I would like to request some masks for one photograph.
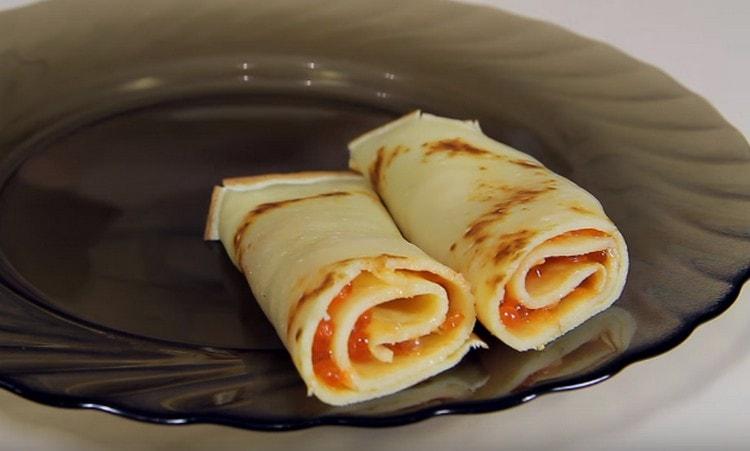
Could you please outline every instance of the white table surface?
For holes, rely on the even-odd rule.
[[[205,425],[166,427],[140,423],[100,412],[59,409],[35,404],[0,389],[0,450],[21,449],[77,450],[100,449],[299,449],[384,449],[530,449],[665,449],[681,447],[701,449],[750,449],[750,285],[746,284],[737,303],[719,318],[700,327],[682,345],[666,354],[631,366],[607,382],[582,390],[545,396],[526,405],[491,414],[440,417],[409,426],[387,429],[364,429],[333,427],[282,433],[262,433]],[[705,0],[479,0],[474,3],[492,4],[518,13],[558,23],[581,34],[608,42],[639,58],[660,67],[689,88],[708,98],[729,121],[750,137],[750,25],[750,0]],[[0,9],[19,6],[28,0],[0,0]]]

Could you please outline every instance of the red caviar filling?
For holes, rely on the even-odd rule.
[[[366,330],[371,321],[371,310],[366,310],[358,319],[348,340],[348,350],[350,358],[356,362],[368,362],[372,357],[369,347],[369,337]]]
[[[439,329],[444,332],[450,331],[460,325],[464,318],[464,315],[460,312],[449,312],[446,318],[443,323],[439,327]]]
[[[503,324],[510,329],[522,327],[529,324],[546,321],[552,317],[559,304],[552,306],[535,309],[531,309],[524,306],[514,297],[506,291],[504,299],[500,306],[500,313]],[[533,267],[526,276],[527,281],[531,278],[541,279],[544,275],[546,265],[564,262],[571,263],[594,262],[601,263],[605,262],[609,255],[608,250],[603,250],[575,256],[569,256],[551,257],[547,258],[540,264]],[[576,290],[585,289],[590,278],[576,288]]]
[[[337,388],[346,388],[351,387],[351,381],[348,375],[337,364],[333,358],[333,355],[331,343],[334,332],[334,325],[332,319],[324,319],[319,324],[317,328],[312,347],[313,372],[328,385]],[[346,298],[351,294],[352,288],[350,283],[345,286],[332,301],[327,310],[329,314],[345,301]]]
[[[330,320],[324,320],[319,323],[313,343],[313,365],[314,373],[328,385],[333,387],[344,388],[351,386],[351,382],[347,374],[341,370],[332,357],[331,342],[334,330],[333,322]]]
[[[384,345],[391,350],[395,356],[403,355],[413,353],[417,353],[421,350],[422,344],[420,338],[415,338],[396,343]]]
[[[340,368],[333,358],[332,343],[335,326],[332,319],[324,319],[319,324],[313,341],[312,352],[313,367],[314,373],[328,385],[335,388],[343,389],[352,387],[351,379],[347,373]],[[366,310],[357,320],[348,340],[348,352],[352,361],[361,363],[370,361],[374,358],[369,348],[369,336],[367,332],[367,328],[371,321],[371,310]],[[418,338],[385,345],[392,350],[396,356],[419,352],[423,343]],[[447,332],[460,325],[464,318],[463,314],[459,312],[449,313],[438,329],[442,332]],[[352,291],[351,284],[347,284],[332,301],[327,310],[329,315],[339,307],[350,295]]]

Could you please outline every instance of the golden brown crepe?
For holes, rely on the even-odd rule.
[[[417,247],[404,240],[379,200],[361,176],[344,172],[310,172],[304,173],[227,179],[214,190],[205,236],[209,240],[221,240],[233,263],[244,273],[255,297],[289,352],[310,393],[329,404],[342,405],[383,396],[415,384],[453,366],[474,346],[483,344],[472,333],[475,315],[469,287],[460,275],[429,257]]]
[[[518,350],[538,349],[611,305],[619,296],[624,286],[628,265],[627,249],[622,236],[593,196],[570,181],[550,171],[534,158],[491,139],[483,134],[477,123],[449,119],[415,112],[357,138],[350,145],[350,167],[364,174],[384,202],[404,236],[437,260],[462,273],[472,285],[478,317],[485,327],[508,345]]]

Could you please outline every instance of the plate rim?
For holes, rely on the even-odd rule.
[[[742,268],[738,269],[727,282],[728,288],[722,297],[716,300],[711,308],[684,319],[673,333],[656,343],[615,359],[596,369],[566,380],[548,382],[497,398],[452,402],[421,408],[405,414],[390,414],[379,417],[367,417],[343,414],[326,415],[305,419],[279,419],[247,418],[241,420],[218,413],[181,415],[154,414],[113,401],[102,402],[92,398],[47,392],[32,388],[0,370],[0,387],[24,398],[45,405],[68,408],[92,409],[143,422],[168,425],[211,424],[263,431],[290,431],[330,425],[376,428],[406,425],[445,415],[486,413],[500,411],[526,403],[546,394],[574,390],[598,384],[615,376],[628,366],[663,354],[675,348],[687,339],[697,328],[722,314],[736,302],[743,285],[750,281],[750,260]],[[193,349],[203,349],[207,347],[141,336],[95,324],[32,300],[33,305],[51,315],[87,328],[93,328],[133,339]],[[539,22],[561,28],[566,32],[608,48],[643,65],[656,69],[689,94],[705,101],[707,107],[715,108],[704,97],[688,89],[657,67],[627,54],[612,45],[579,34],[550,22],[524,17],[528,21]],[[0,283],[3,288],[28,301],[28,297],[0,277]],[[467,8],[480,8],[489,13],[506,12],[485,5],[463,4]],[[747,140],[729,121],[722,117],[723,125],[730,128],[744,138],[743,148],[750,153]],[[0,303],[6,302],[5,295],[0,292]]]

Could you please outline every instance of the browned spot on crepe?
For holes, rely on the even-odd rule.
[[[376,258],[384,260],[387,259],[407,259],[407,257],[403,256],[396,255],[384,253],[382,254],[381,254]]]
[[[394,159],[400,155],[409,151],[409,147],[398,145],[387,153],[384,163],[386,167],[390,166]]]
[[[537,169],[544,167],[535,162],[528,160],[519,159],[509,160],[510,163],[527,168],[536,169]]]
[[[476,236],[474,240],[474,243],[478,245],[485,241],[490,236],[487,234],[483,234]]]
[[[556,189],[553,183],[547,183],[539,188],[522,188],[515,191],[496,202],[488,212],[482,215],[470,224],[463,236],[465,238],[474,241],[483,236],[486,236],[486,230],[490,225],[503,219],[513,208],[524,205],[533,201],[540,196]]]
[[[469,196],[469,200],[473,201],[486,202],[499,197],[497,192],[510,193],[514,192],[514,188],[501,182],[495,181],[480,181],[474,188]]]
[[[453,138],[430,142],[427,142],[422,145],[425,149],[424,156],[430,156],[439,153],[443,153],[450,157],[457,156],[468,156],[489,158],[502,159],[503,157],[488,150],[477,147],[467,142],[460,138]]]
[[[497,264],[507,260],[511,261],[515,259],[520,255],[531,239],[536,234],[533,231],[525,229],[517,232],[501,236],[498,244],[495,250],[494,261]]]
[[[381,185],[381,176],[385,158],[385,147],[380,147],[377,152],[376,157],[369,169],[369,175],[371,184],[374,190],[379,193]]]
[[[398,145],[389,150],[384,146],[379,148],[374,161],[369,170],[370,182],[376,192],[380,193],[380,189],[382,188],[384,179],[384,170],[388,168],[394,159],[401,154],[409,151],[409,147]]]
[[[479,190],[485,190],[502,191],[508,193],[515,191],[515,189],[508,185],[501,182],[493,181],[484,181],[478,183],[477,188]]]
[[[291,204],[309,200],[331,197],[351,195],[353,193],[342,191],[326,193],[306,197],[289,199],[281,201],[265,203],[259,205],[247,213],[238,227],[233,239],[236,259],[241,271],[245,272],[241,265],[243,249],[240,245],[243,236],[248,227],[260,216],[270,211],[284,207]]]
[[[572,206],[568,208],[571,210],[578,213],[591,215],[594,214],[592,211],[581,206],[575,205]]]

